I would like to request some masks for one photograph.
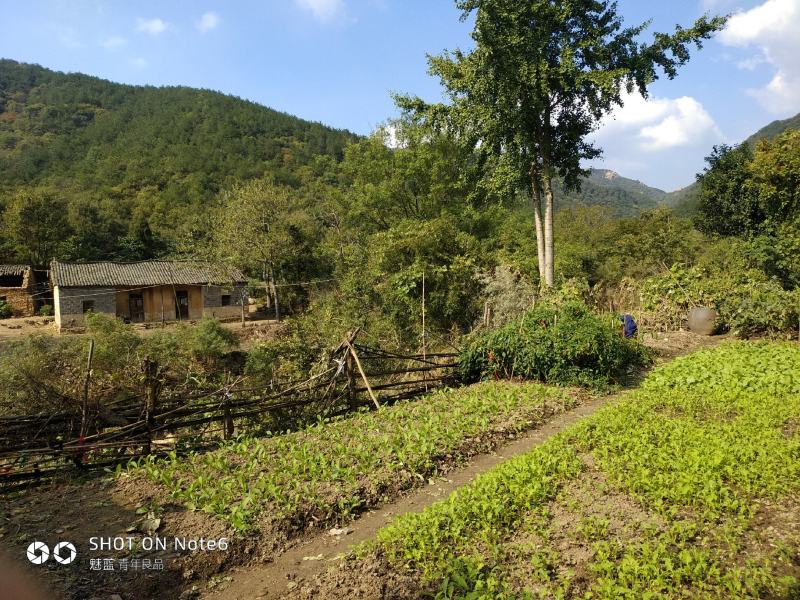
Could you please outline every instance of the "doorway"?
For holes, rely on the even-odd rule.
[[[129,309],[129,313],[131,322],[144,322],[144,314],[143,295],[132,293],[128,295]]]
[[[189,319],[189,294],[187,290],[175,290],[176,302],[176,316],[178,320]]]

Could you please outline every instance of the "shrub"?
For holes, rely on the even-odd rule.
[[[235,334],[223,326],[217,319],[203,319],[194,326],[180,325],[176,332],[177,342],[181,352],[188,357],[206,366],[212,366],[216,363],[226,354],[238,346],[238,340]]]
[[[48,317],[54,315],[54,309],[52,305],[48,304],[41,306],[38,312],[38,316]]]
[[[11,306],[5,301],[0,299],[0,319],[10,318],[12,315]]]
[[[745,269],[712,273],[699,267],[686,267],[674,264],[670,270],[646,280],[641,286],[641,297],[644,310],[657,312],[675,325],[681,325],[691,308],[699,306],[714,307],[718,312],[718,326],[745,337],[757,334],[777,335],[795,332],[800,316],[800,294],[797,290],[791,291],[784,290],[777,280],[769,278],[760,271]]]
[[[614,315],[593,315],[584,304],[572,302],[557,309],[550,306],[534,308],[521,318],[493,331],[473,335],[467,342],[459,358],[460,375],[466,383],[488,378],[511,378],[516,377],[564,384],[573,383],[595,385],[610,383],[629,366],[644,364],[648,359],[649,353],[639,342],[622,338],[618,318]]]

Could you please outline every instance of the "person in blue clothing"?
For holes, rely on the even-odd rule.
[[[636,334],[638,330],[638,327],[632,315],[628,314],[624,314],[619,317],[623,324],[623,334],[625,338],[633,338]]]

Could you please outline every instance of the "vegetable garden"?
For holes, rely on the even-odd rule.
[[[529,453],[502,464],[423,512],[404,515],[379,533],[375,541],[360,547],[342,571],[326,575],[313,587],[300,588],[298,595],[341,593],[350,581],[371,579],[375,585],[390,585],[400,597],[475,598],[649,598],[661,597],[794,598],[800,591],[800,502],[800,349],[797,345],[736,342],[681,358],[651,374],[639,390],[626,394],[621,402],[572,427]]]
[[[575,389],[551,388],[535,383],[487,383],[467,388],[437,392],[420,401],[400,403],[377,412],[366,412],[333,421],[323,421],[302,431],[263,439],[243,438],[215,452],[179,457],[173,453],[168,460],[148,458],[127,471],[130,476],[143,476],[166,487],[173,498],[191,510],[200,509],[224,519],[240,532],[257,530],[266,536],[266,526],[292,533],[314,524],[336,523],[394,497],[401,492],[442,473],[472,455],[489,450],[508,437],[537,426],[552,415],[577,405],[583,392]]]

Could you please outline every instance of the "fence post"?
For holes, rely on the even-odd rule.
[[[82,404],[81,436],[85,436],[88,432],[88,400],[89,390],[92,368],[94,346],[94,342],[93,338],[89,338],[89,344],[87,366],[84,385]]]
[[[224,431],[223,435],[225,441],[232,439],[234,434],[234,422],[231,413],[230,402],[232,398],[229,386],[230,372],[226,376],[226,384],[223,391],[223,403]]]
[[[153,435],[152,429],[155,424],[155,413],[159,389],[158,375],[159,371],[158,363],[147,358],[145,358],[143,366],[144,376],[145,404],[144,418],[147,430],[147,439],[144,445],[144,453],[150,455]]]

